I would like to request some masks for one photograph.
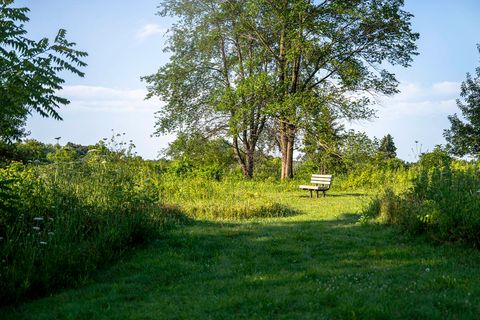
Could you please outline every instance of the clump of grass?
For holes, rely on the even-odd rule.
[[[284,217],[299,214],[299,212],[278,201],[268,196],[272,193],[280,195],[283,191],[292,189],[295,185],[295,191],[298,186],[292,183],[283,183],[268,181],[256,181],[233,178],[220,181],[213,180],[200,177],[191,177],[184,179],[174,176],[170,176],[167,174],[162,177],[161,191],[162,197],[166,203],[177,206],[188,216],[194,219],[227,220],[234,220],[256,218],[261,218]]]

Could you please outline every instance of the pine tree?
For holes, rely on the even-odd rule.
[[[388,134],[382,138],[380,142],[380,146],[378,150],[381,154],[384,159],[392,159],[396,157],[396,151],[397,149],[394,143],[393,138],[390,134]]]

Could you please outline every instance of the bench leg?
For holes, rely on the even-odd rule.
[[[309,190],[310,194],[310,198],[314,197],[312,195],[312,190]]]
[[[317,200],[319,198],[319,194],[317,189],[316,191],[316,196]]]
[[[327,192],[323,191],[323,197],[326,197],[326,193]]]

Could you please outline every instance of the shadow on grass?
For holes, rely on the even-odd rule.
[[[327,198],[328,196],[335,197],[361,197],[368,196],[368,194],[364,193],[327,193]]]
[[[277,318],[293,319],[344,318],[374,319],[435,318],[476,317],[480,303],[480,280],[477,275],[477,266],[480,262],[478,251],[468,251],[446,247],[436,247],[403,239],[392,229],[374,225],[358,225],[358,214],[345,213],[335,220],[315,221],[233,222],[189,221],[189,225],[172,229],[165,236],[145,250],[140,250],[127,260],[98,275],[95,283],[78,290],[71,290],[20,309],[19,314],[33,314],[56,317],[68,315],[74,318],[89,318],[89,312],[99,318],[209,318],[216,319],[239,318],[254,319]]]
[[[335,193],[327,192],[325,197],[324,198],[322,193],[319,193],[319,195],[318,199],[326,198],[331,197],[361,197],[368,196],[368,194],[364,193]],[[310,198],[310,196],[309,194],[303,195],[303,194],[298,197],[303,198]],[[317,199],[315,193],[313,193],[312,199]]]

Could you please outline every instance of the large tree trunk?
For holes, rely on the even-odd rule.
[[[295,126],[284,121],[280,121],[280,146],[282,158],[282,162],[281,179],[283,180],[293,178],[293,157],[296,128]]]
[[[245,176],[249,178],[253,178],[254,168],[254,150],[248,150],[246,156],[246,169]]]
[[[234,152],[236,158],[241,167],[243,175],[247,178],[252,178],[254,173],[255,151],[259,136],[263,129],[265,120],[263,119],[260,124],[252,134],[248,135],[248,131],[243,131],[243,140],[238,137],[239,136],[234,136],[232,145]]]

